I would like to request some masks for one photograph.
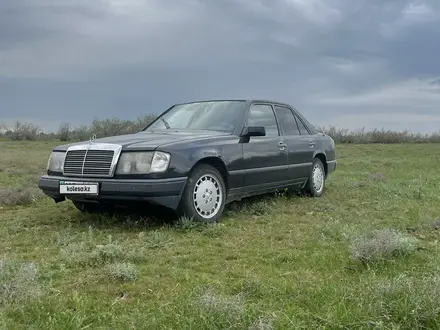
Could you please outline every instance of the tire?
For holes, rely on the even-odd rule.
[[[84,213],[104,213],[111,212],[113,208],[109,206],[103,205],[99,203],[90,203],[84,202],[72,201],[73,205],[80,211]]]
[[[226,197],[226,189],[223,177],[216,168],[207,164],[199,164],[191,172],[184,190],[180,204],[177,212],[179,216],[186,216],[196,221],[207,222],[217,222],[222,216],[225,205]]]
[[[308,180],[305,187],[305,192],[309,195],[313,197],[321,197],[324,191],[325,187],[325,180],[326,176],[325,173],[325,169],[321,160],[317,158],[315,158],[312,164],[312,168],[311,169]]]

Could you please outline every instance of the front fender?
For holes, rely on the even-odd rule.
[[[230,163],[229,159],[224,155],[228,152],[224,152],[221,148],[208,147],[204,148],[198,148],[191,150],[173,151],[169,169],[169,175],[179,177],[188,176],[193,166],[203,159],[210,158],[214,158],[221,161],[225,164],[226,168]]]
[[[217,149],[218,148],[208,147],[210,148],[205,148],[197,150],[192,154],[192,165],[196,164],[198,162],[203,159],[208,158],[218,158],[218,159],[223,161],[226,166],[227,161],[223,158],[221,150]]]

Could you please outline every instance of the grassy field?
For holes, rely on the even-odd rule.
[[[199,225],[186,220],[171,222],[168,216],[150,216],[133,212],[114,216],[83,215],[68,202],[57,204],[41,195],[36,187],[39,175],[44,172],[50,150],[57,142],[0,142],[0,329],[436,329],[440,328],[440,263],[437,224],[440,228],[440,146],[436,144],[366,145],[337,145],[339,168],[328,180],[325,195],[318,199],[282,194],[243,201],[229,206],[222,222],[212,225]]]

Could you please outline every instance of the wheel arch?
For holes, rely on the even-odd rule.
[[[226,165],[223,160],[219,157],[213,156],[208,156],[200,159],[193,165],[190,171],[190,174],[198,165],[202,164],[206,164],[212,166],[218,170],[221,175],[225,185],[226,191],[229,189],[229,174]]]
[[[326,178],[328,174],[328,169],[327,158],[324,152],[320,151],[319,151],[315,153],[314,158],[315,160],[315,158],[319,159],[322,163],[324,167],[325,174]]]

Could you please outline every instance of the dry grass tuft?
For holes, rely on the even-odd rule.
[[[189,230],[197,228],[199,228],[205,224],[201,222],[187,216],[181,216],[175,223],[175,227],[182,230]]]
[[[261,317],[259,317],[249,328],[249,330],[270,330],[274,329],[273,321],[272,320]]]
[[[210,315],[215,318],[224,319],[238,319],[244,314],[245,310],[245,306],[243,301],[240,295],[228,296],[223,296],[216,293],[212,288],[207,288],[199,297],[197,303],[202,312]]]
[[[89,252],[87,246],[84,242],[76,243],[78,242],[70,242],[60,249],[60,260],[70,265],[86,265],[89,261],[90,257],[89,256]]]
[[[382,182],[386,181],[387,180],[386,176],[382,173],[380,172],[376,172],[378,173],[374,173],[370,174],[369,178],[371,181]]]
[[[385,279],[371,286],[368,295],[371,295],[376,303],[376,307],[382,315],[388,315],[394,319],[396,323],[405,324],[405,328],[412,329],[420,328],[429,329],[438,328],[439,324],[438,316],[440,313],[440,276],[436,274],[412,277],[402,274],[391,279]]]
[[[155,230],[151,231],[146,234],[143,232],[139,234],[139,238],[141,241],[146,243],[146,247],[151,249],[162,248],[164,247],[171,242],[171,237],[169,233],[162,230]]]
[[[438,219],[434,221],[432,227],[436,230],[440,230],[440,219]]]
[[[243,214],[245,213],[252,216],[259,216],[268,215],[274,207],[276,198],[273,197],[278,196],[283,196],[284,192],[282,192],[275,195],[261,196],[252,197],[248,199],[238,202],[231,203],[228,207],[228,212],[235,214]]]
[[[16,189],[8,188],[0,188],[0,206],[8,206],[27,205],[31,204],[35,202],[43,196],[42,192],[36,188],[32,187],[25,188],[20,188]]]
[[[70,265],[78,265],[87,266],[98,265],[113,262],[117,260],[123,259],[126,255],[124,251],[121,246],[115,243],[110,243],[103,245],[96,245],[93,249],[85,242],[72,242],[63,247],[60,251],[60,259]]]
[[[41,288],[38,282],[38,270],[35,263],[21,263],[4,259],[0,259],[0,305],[19,303],[35,298],[39,297],[41,293]]]
[[[97,245],[95,249],[91,252],[91,257],[96,263],[109,262],[116,260],[123,257],[124,256],[124,252],[121,246],[117,244],[113,243],[108,243],[110,244],[101,245]]]
[[[396,257],[405,256],[409,255],[415,252],[419,247],[417,238],[405,235],[397,230],[391,229],[382,229],[357,237],[353,242],[350,248],[352,257],[355,260],[361,261],[363,263],[369,263],[388,260],[392,259]]]
[[[122,263],[116,263],[108,264],[106,267],[106,272],[108,277],[113,280],[125,282],[131,282],[136,280],[138,276],[138,272],[136,266],[131,263],[126,262]]]

